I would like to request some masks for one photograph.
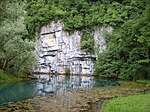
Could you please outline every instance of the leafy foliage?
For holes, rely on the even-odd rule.
[[[119,24],[124,23],[124,20],[127,20],[130,16],[131,15],[130,12],[132,9],[128,4],[125,4],[125,5],[115,1],[114,2],[110,1],[106,1],[88,2],[88,0],[71,0],[73,1],[67,0],[27,0],[27,8],[26,6],[27,13],[26,20],[27,28],[30,34],[30,36],[35,35],[35,33],[39,31],[40,27],[46,24],[51,21],[53,21],[62,20],[65,24],[64,29],[67,30],[72,30],[79,29],[79,30],[94,26],[95,25],[107,24],[115,26]]]
[[[117,77],[125,79],[133,79],[133,80],[137,79],[146,78],[150,77],[150,44],[150,35],[149,31],[150,13],[149,2],[147,2],[147,4],[141,15],[141,10],[135,14],[137,14],[137,15],[129,20],[125,21],[123,25],[117,29],[113,31],[112,35],[107,35],[108,41],[108,47],[106,51],[102,54],[99,55],[99,58],[95,66],[95,74],[99,74],[100,73],[103,75],[107,75],[108,70],[110,72],[108,73],[110,77]],[[142,0],[141,3],[143,2]]]
[[[25,27],[24,21],[24,17],[23,17],[25,13],[23,7],[24,9],[24,3],[17,0],[5,0],[5,2],[1,1],[1,2],[3,5],[3,6],[5,13],[1,14],[1,15],[3,19],[4,20],[0,21],[0,69],[1,69],[8,73],[13,74],[25,74],[29,73],[29,69],[30,70],[34,60],[33,51],[33,42],[28,40],[29,39],[21,39],[26,35],[28,35],[26,30]]]
[[[70,69],[69,68],[65,68],[65,74],[66,76],[70,76],[71,74]]]
[[[82,50],[85,52],[90,53],[94,53],[94,37],[92,36],[90,31],[86,30],[82,30],[82,36],[81,41],[81,45],[80,45]]]
[[[77,30],[81,30],[82,32],[81,47],[82,51],[94,53],[94,40],[92,36],[89,32],[93,32],[90,29],[94,26],[101,25],[105,25],[103,26],[109,25],[113,26],[114,30],[111,34],[106,35],[107,43],[107,49],[103,53],[99,54],[98,59],[95,64],[95,74],[106,77],[112,77],[126,79],[146,78],[150,77],[150,31],[150,4],[149,0],[90,0],[27,0],[27,8],[26,6],[27,15],[25,19],[30,38],[34,38],[35,34],[39,32],[40,28],[51,21],[56,21],[61,20],[64,24],[64,30],[70,31]]]

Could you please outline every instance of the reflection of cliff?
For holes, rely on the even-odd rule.
[[[59,73],[64,73],[66,68],[70,69],[71,73],[76,74],[89,74],[93,73],[93,62],[90,60],[95,59],[96,59],[96,55],[94,54],[87,54],[80,49],[80,45],[81,33],[80,31],[76,31],[71,35],[69,35],[69,33],[62,30],[63,28],[63,24],[60,22],[56,22],[58,23],[51,22],[51,24],[46,26],[42,27],[40,32],[39,37],[36,42],[36,46],[37,62],[37,66],[35,71],[42,72],[46,72],[53,71]],[[105,29],[100,27],[101,28],[97,28],[93,33],[95,40],[95,44],[101,52],[102,51],[106,48],[105,40],[102,36],[102,31]],[[107,29],[107,30],[111,31],[111,28]]]
[[[47,96],[45,95],[52,96],[56,96],[61,94],[67,91],[73,91],[74,89],[85,88],[91,88],[94,86],[101,86],[114,85],[118,82],[114,81],[100,80],[99,78],[80,76],[73,76],[55,75],[37,75],[38,79],[37,81],[22,82],[18,82],[5,84],[1,84],[0,87],[0,104],[10,102],[14,102],[19,100],[23,100],[37,96]]]
[[[56,95],[60,93],[58,92],[65,91],[72,91],[74,89],[85,88],[89,88],[93,87],[93,77],[88,77],[72,76],[65,76],[61,75],[53,76],[44,75],[40,75],[39,78],[39,80],[37,84],[37,91],[38,95]]]
[[[102,80],[98,78],[91,77],[79,76],[72,76],[56,75],[57,76],[51,75],[39,75],[39,78],[37,84],[37,95],[49,95],[53,96],[58,94],[64,91],[71,91],[75,89],[84,88],[92,88],[94,86],[103,86],[112,85],[116,84],[116,81],[106,80]]]

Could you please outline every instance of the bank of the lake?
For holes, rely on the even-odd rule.
[[[35,79],[37,78],[33,75],[25,75],[21,74],[17,75],[12,75],[7,73],[2,70],[0,70],[0,83],[5,83],[18,81],[29,80]]]
[[[119,86],[112,86],[100,87],[96,87],[89,89],[83,88],[85,89],[80,89],[72,91],[67,92],[63,92],[59,94],[60,95],[53,97],[55,96],[36,97],[32,99],[30,99],[23,101],[19,101],[15,103],[11,103],[3,105],[0,106],[0,111],[7,111],[5,112],[12,111],[18,111],[39,112],[43,111],[50,112],[93,112],[98,112],[100,109],[104,101],[110,99],[120,96],[125,96],[132,95],[137,93],[139,94],[140,93],[144,94],[145,93],[150,92],[150,87],[142,84],[138,84],[134,82],[120,82],[121,85]]]
[[[150,93],[146,93],[148,94],[141,94],[135,95],[124,97],[119,97],[107,102],[101,111],[102,112],[150,112]]]
[[[150,92],[146,94],[144,94],[142,93],[129,96],[118,97],[111,100],[109,100],[105,101],[103,105],[102,110],[99,111],[102,112],[111,112],[109,111],[114,112],[150,112]],[[150,80],[137,80],[136,82],[140,84],[143,84],[148,87],[149,86],[150,88]]]
[[[2,70],[0,70],[0,83],[5,82],[7,82],[20,80],[22,79],[15,77],[17,76],[11,75],[10,75],[6,73]]]

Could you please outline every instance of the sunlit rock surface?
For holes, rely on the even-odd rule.
[[[93,64],[92,60],[97,58],[97,55],[95,54],[89,54],[82,51],[80,47],[81,32],[76,30],[74,33],[69,35],[69,32],[64,31],[63,28],[63,24],[59,21],[57,22],[51,22],[49,25],[45,26],[42,27],[37,39],[36,44],[37,64],[37,65],[35,68],[35,72],[50,72],[64,74],[66,70],[71,70],[69,71],[73,74],[92,74],[93,72]],[[105,39],[102,34],[103,31],[106,30],[110,32],[113,29],[110,27],[106,28],[102,27],[97,27],[95,31],[90,33],[94,36],[95,42],[95,48],[96,46],[101,53],[106,47],[106,44]]]

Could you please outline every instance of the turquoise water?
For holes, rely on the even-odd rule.
[[[23,100],[31,98],[33,98],[36,96],[54,96],[64,91],[72,91],[75,89],[79,89],[83,88],[84,89],[88,89],[93,87],[102,86],[108,86],[113,85],[117,83],[117,81],[103,80],[96,78],[92,77],[78,76],[70,76],[56,75],[58,76],[53,75],[49,76],[50,75],[38,75],[38,80],[28,81],[20,82],[16,82],[10,83],[0,84],[0,104],[11,102],[15,102],[19,100]]]

